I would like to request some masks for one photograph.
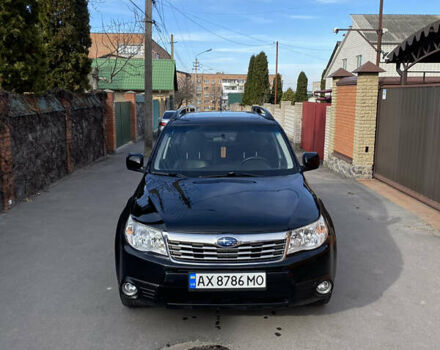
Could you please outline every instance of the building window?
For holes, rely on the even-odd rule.
[[[345,58],[346,59],[342,59],[342,65],[343,69],[347,70],[347,59]]]
[[[209,84],[209,80],[204,80],[204,84]]]
[[[160,54],[158,53],[156,53],[156,59],[160,59]]]
[[[140,45],[119,45],[118,48],[118,54],[121,56],[127,56],[131,57],[139,55],[143,55],[143,46],[142,44]]]
[[[361,65],[362,67],[362,55],[358,55],[357,57],[356,55],[357,63],[357,67],[358,69]]]

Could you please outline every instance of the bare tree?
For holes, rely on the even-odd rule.
[[[222,100],[223,90],[221,85],[217,85],[217,84],[213,86],[212,86],[211,90],[212,102],[215,109],[218,105],[218,109],[221,110],[222,106]]]
[[[144,58],[144,47],[143,22],[135,8],[133,10],[133,22],[125,23],[117,20],[113,20],[107,25],[102,24],[102,30],[103,34],[98,37],[99,42],[94,43],[91,48],[95,50],[94,55],[96,59],[100,58],[101,60],[97,60],[92,75],[92,86],[96,87],[99,80],[112,83],[115,77],[123,71],[131,75],[131,70],[129,68],[132,64],[131,60],[134,58]],[[107,67],[106,72],[103,71],[102,67]]]
[[[184,102],[187,105],[191,103],[192,103],[194,95],[195,88],[193,80],[192,80],[190,75],[184,74],[183,74],[178,77],[178,89],[175,94],[175,99],[174,97],[176,108],[180,108]]]

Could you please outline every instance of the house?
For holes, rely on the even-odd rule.
[[[136,33],[90,33],[92,44],[89,50],[89,58],[93,59],[112,56],[115,56],[131,58],[144,58],[144,34]],[[171,59],[171,55],[153,40],[152,45],[152,55],[153,59]]]
[[[350,31],[346,33],[343,41],[337,43],[328,63],[325,74],[326,80],[326,89],[330,89],[332,85],[332,80],[329,76],[340,68],[344,69],[351,72],[358,68],[368,61],[376,62],[376,51],[368,42],[377,48],[377,33],[370,31],[365,31],[361,34],[355,31]],[[440,19],[440,15],[383,15],[383,22],[384,33],[382,43],[382,50],[386,56],[390,53],[408,37],[415,32]],[[353,29],[378,29],[378,15],[358,14],[360,15],[351,15]],[[413,68],[410,72],[410,76],[420,76],[425,73],[428,76],[440,76],[440,64],[436,63],[420,63]],[[386,71],[380,74],[381,77],[398,77],[395,64],[386,63],[384,57],[382,57],[380,67]]]
[[[115,91],[115,101],[126,101],[124,96],[127,91],[132,91],[140,93],[144,93],[144,58],[133,58],[129,59],[123,58],[99,58],[93,60],[92,67],[97,70],[98,82],[98,89],[104,90],[109,89]],[[173,106],[174,93],[177,89],[177,74],[174,60],[166,59],[152,60],[152,73],[153,99],[158,100],[161,112]]]

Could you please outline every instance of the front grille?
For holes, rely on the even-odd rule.
[[[285,239],[257,242],[248,242],[242,243],[236,247],[230,248],[223,248],[211,243],[204,243],[170,240],[168,240],[168,248],[172,259],[183,262],[228,263],[243,263],[268,262],[281,260],[284,256],[287,240]]]

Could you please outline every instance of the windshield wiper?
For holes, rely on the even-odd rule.
[[[165,176],[173,177],[186,178],[186,176],[182,174],[174,172],[164,172],[156,171],[151,173],[154,175]]]
[[[252,174],[254,173],[238,172],[232,171],[227,173],[222,174],[218,174],[202,176],[200,177],[209,178],[216,178],[235,177],[258,177],[262,175]]]

